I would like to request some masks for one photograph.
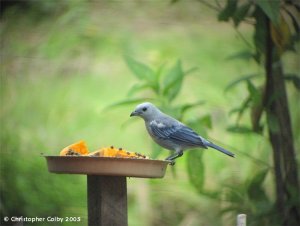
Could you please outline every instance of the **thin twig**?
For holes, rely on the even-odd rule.
[[[235,27],[236,28],[234,28],[239,37],[241,38],[250,49],[253,49],[253,47],[250,42],[246,39],[240,31]]]

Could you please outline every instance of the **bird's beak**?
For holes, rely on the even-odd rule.
[[[135,111],[133,111],[130,115],[130,117],[137,116],[139,114]]]

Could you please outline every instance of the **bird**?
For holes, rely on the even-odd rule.
[[[155,142],[163,148],[176,152],[165,159],[165,160],[175,164],[175,159],[176,159],[182,156],[184,151],[188,149],[202,148],[206,149],[209,147],[219,151],[231,157],[235,157],[235,155],[231,152],[207,140],[196,133],[195,131],[176,119],[164,113],[158,108],[153,104],[149,102],[138,104],[130,116],[131,117],[135,116],[140,117],[144,120],[146,128],[149,134]]]

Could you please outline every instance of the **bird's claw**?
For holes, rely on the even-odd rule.
[[[183,155],[183,151],[180,151],[176,153],[175,154],[170,156],[165,159],[165,160],[171,162],[169,164],[173,166],[174,164],[175,166],[175,159],[176,159],[182,156]]]
[[[169,162],[169,165],[174,166],[175,165],[175,161],[173,160],[167,160],[167,159],[165,160]]]

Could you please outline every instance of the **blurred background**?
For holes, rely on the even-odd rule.
[[[169,167],[164,179],[148,179],[128,178],[128,217],[130,226],[171,225],[234,225],[236,213],[246,213],[253,225],[266,225],[273,214],[269,212],[275,201],[274,178],[272,171],[272,150],[267,137],[267,132],[255,133],[247,129],[252,123],[247,108],[240,120],[236,110],[249,94],[249,83],[238,82],[241,77],[253,78],[251,83],[258,87],[263,81],[264,69],[253,60],[246,58],[254,27],[250,24],[240,24],[238,30],[231,24],[218,21],[217,12],[198,1],[179,1],[175,3],[168,1],[99,1],[66,0],[62,1],[22,1],[14,4],[10,1],[2,1],[0,25],[1,39],[1,109],[0,113],[1,127],[1,197],[0,202],[1,220],[6,216],[46,217],[51,216],[67,217],[80,216],[83,221],[77,225],[87,225],[86,176],[49,174],[45,160],[40,154],[57,155],[62,148],[79,140],[86,140],[91,151],[112,145],[145,154],[157,159],[163,159],[169,155],[168,150],[161,150],[153,144],[145,130],[143,120],[128,118],[137,103],[150,100],[172,115],[184,121],[205,137],[235,153],[236,159],[230,158],[213,150],[191,150],[178,159],[174,167]],[[300,116],[299,105],[299,94],[293,83],[287,82],[287,88],[296,150],[299,151]],[[299,75],[299,52],[285,52],[282,58],[287,72]],[[154,86],[150,86],[142,72],[155,74]],[[237,128],[237,120],[244,126]],[[180,79],[171,80],[178,75]],[[62,225],[76,225],[68,223]]]

